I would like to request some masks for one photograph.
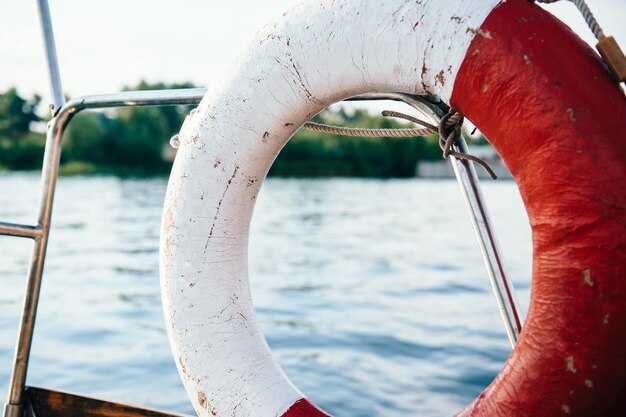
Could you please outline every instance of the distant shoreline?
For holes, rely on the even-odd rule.
[[[418,164],[415,176],[377,176],[355,175],[343,175],[331,172],[317,172],[293,174],[282,173],[278,174],[269,173],[268,178],[291,178],[300,179],[323,178],[336,178],[389,179],[454,179],[455,175],[448,161],[426,161]],[[159,169],[151,170],[130,168],[96,166],[92,164],[71,162],[60,166],[59,175],[63,177],[82,176],[113,176],[122,178],[127,177],[168,177],[170,169]],[[498,176],[498,180],[513,180],[512,176],[505,166],[491,165]],[[9,169],[0,165],[0,174],[4,174],[16,172],[39,173],[41,169]],[[476,171],[480,179],[486,180],[491,178],[481,167],[476,167]]]

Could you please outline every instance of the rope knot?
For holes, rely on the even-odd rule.
[[[443,158],[448,159],[451,155],[458,159],[470,161],[482,166],[493,179],[498,179],[492,168],[483,160],[475,156],[456,151],[452,148],[462,136],[461,126],[464,120],[464,116],[452,108],[448,113],[442,117],[438,126],[434,126],[428,123],[409,115],[394,111],[383,111],[382,115],[384,116],[401,118],[426,127],[430,129],[433,133],[439,133],[439,145],[443,152]]]
[[[447,114],[442,117],[438,126],[439,138],[439,145],[443,152],[443,158],[448,160],[449,156],[453,156],[457,159],[471,161],[482,166],[493,179],[498,179],[492,168],[484,161],[476,156],[456,151],[452,149],[458,140],[462,135],[461,126],[464,120],[464,118],[462,114],[451,108]]]
[[[381,114],[386,117],[395,117],[410,121],[424,127],[423,129],[410,128],[406,129],[377,129],[349,128],[336,126],[332,126],[310,122],[305,123],[303,127],[310,130],[341,135],[352,136],[379,137],[410,137],[438,133],[439,135],[439,145],[443,152],[443,158],[448,159],[451,155],[458,159],[471,161],[482,166],[494,180],[498,177],[486,162],[474,156],[453,150],[453,147],[462,136],[461,126],[464,120],[463,115],[451,109],[441,120],[438,126],[436,126],[412,116],[395,111],[385,110]]]
[[[464,120],[463,116],[452,109],[441,119],[438,127],[439,139],[439,145],[443,152],[444,159],[448,159],[452,152],[452,146],[456,144],[461,135],[461,126]]]

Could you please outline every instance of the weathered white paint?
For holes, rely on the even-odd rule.
[[[455,77],[473,37],[498,0],[326,0],[308,2],[290,11],[260,31],[250,47],[218,83],[210,82],[211,87],[197,110],[188,117],[180,133],[180,146],[168,187],[163,218],[161,245],[161,269],[163,302],[172,349],[188,394],[200,415],[272,417],[282,415],[302,394],[290,383],[274,360],[258,327],[248,285],[247,252],[249,226],[256,197],[270,165],[287,140],[305,121],[328,105],[350,96],[368,92],[403,92],[417,94],[439,94],[445,101],[450,98]]]

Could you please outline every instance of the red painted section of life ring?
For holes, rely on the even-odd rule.
[[[332,417],[323,411],[308,400],[309,399],[304,398],[297,401],[281,416],[284,417]]]
[[[477,32],[457,77],[451,104],[477,125],[492,142],[511,170],[519,186],[532,225],[534,251],[531,305],[519,342],[497,379],[460,416],[552,417],[556,416],[613,417],[626,416],[626,223],[626,102],[623,91],[611,77],[598,55],[557,19],[530,2],[523,0],[510,0],[497,6]]]

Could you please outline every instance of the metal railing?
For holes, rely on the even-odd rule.
[[[26,377],[45,259],[50,229],[55,190],[57,181],[64,132],[72,118],[82,110],[118,107],[197,104],[204,94],[205,89],[196,89],[147,91],[133,91],[114,94],[87,96],[71,100],[62,106],[48,125],[42,172],[38,220],[36,226],[8,223],[4,222],[0,223],[0,235],[18,236],[34,239],[34,243],[29,266],[21,319],[19,328],[7,401],[4,412],[4,417],[22,417],[22,401],[25,387]]]

